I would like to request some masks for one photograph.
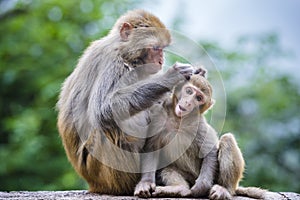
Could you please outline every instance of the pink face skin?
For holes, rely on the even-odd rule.
[[[154,74],[161,70],[164,62],[163,53],[163,48],[158,46],[155,46],[148,48],[149,52],[148,50],[147,60],[149,64],[147,71],[152,74]]]
[[[181,91],[181,97],[175,108],[175,112],[178,117],[182,117],[188,114],[193,111],[194,108],[199,108],[199,106],[204,104],[205,102],[205,95],[199,89],[194,86],[190,84],[188,84],[183,87]]]

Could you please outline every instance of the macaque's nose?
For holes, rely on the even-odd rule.
[[[194,93],[190,95],[189,95],[186,100],[185,103],[187,107],[189,107],[193,105],[193,102],[196,94]]]
[[[163,49],[159,49],[159,54],[162,58],[163,56]]]
[[[187,107],[190,107],[191,105],[191,101],[186,101],[185,103]]]

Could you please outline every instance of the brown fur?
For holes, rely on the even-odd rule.
[[[216,137],[217,134],[206,122],[202,115],[212,104],[212,88],[207,80],[200,76],[192,75],[190,82],[204,93],[207,98],[205,103],[197,109],[200,115],[200,119],[196,126],[191,126],[190,120],[198,122],[194,111],[187,116],[191,119],[187,121],[178,118],[175,114],[174,109],[180,98],[180,94],[182,86],[174,88],[173,93],[172,102],[166,102],[163,108],[167,113],[167,123],[165,129],[160,133],[146,141],[146,147],[147,151],[160,149],[174,139],[174,129],[183,129],[179,134],[183,134],[187,137],[191,137],[196,136],[191,145],[182,155],[182,156],[168,166],[158,171],[159,179],[157,183],[164,185],[154,188],[155,178],[155,172],[144,173],[140,181],[135,190],[135,195],[142,197],[159,196],[185,197],[188,196],[208,196],[213,200],[223,200],[232,199],[234,195],[241,195],[261,199],[266,197],[267,191],[259,188],[251,187],[244,188],[239,186],[239,182],[243,176],[245,162],[233,134],[227,133],[222,136],[219,141]],[[178,142],[177,148],[163,153],[167,157],[172,157],[175,151],[181,149],[185,142],[182,138]],[[160,166],[155,163],[159,158],[150,157],[148,160],[144,159],[141,166],[155,165]],[[215,144],[218,149],[218,155],[213,147],[208,144]],[[197,131],[197,136],[193,135],[193,131]],[[204,143],[201,137],[207,137]],[[199,155],[207,155],[203,159]],[[160,118],[161,114],[155,117]],[[163,122],[163,119],[158,120]],[[186,130],[185,126],[189,127]]]
[[[158,169],[162,167],[162,163],[169,159],[173,162],[163,169],[158,170],[159,179],[157,181],[158,184],[162,184],[164,186],[157,186],[152,195],[157,196],[186,196],[193,195],[197,197],[207,195],[210,189],[213,185],[217,170],[218,163],[217,158],[218,140],[216,131],[206,122],[203,114],[212,104],[212,88],[206,79],[199,75],[193,75],[187,85],[191,84],[197,87],[205,97],[205,102],[199,106],[197,104],[192,111],[182,118],[178,117],[174,111],[177,104],[181,100],[185,101],[183,98],[182,89],[186,86],[175,86],[171,102],[166,101],[161,110],[165,110],[167,120],[166,124],[162,131],[154,136],[148,139],[145,146],[146,151],[152,151],[161,149],[172,142],[176,144],[171,148],[161,152],[159,157],[146,159],[142,163],[143,166],[148,165],[154,165],[158,162]],[[155,181],[155,171],[152,174],[144,173],[140,182],[137,186],[134,194],[141,197],[148,197],[152,194],[145,190],[150,189],[144,185],[152,184],[151,181]],[[160,118],[162,114],[155,112],[153,118]],[[181,155],[178,159],[177,155]],[[157,123],[152,126],[157,126]],[[165,158],[162,161],[161,157]]]
[[[143,10],[131,11],[120,17],[111,31],[107,36],[92,43],[85,51],[71,75],[64,82],[57,105],[58,112],[58,129],[68,158],[76,171],[80,175],[88,182],[90,191],[104,194],[121,195],[128,195],[132,193],[140,174],[134,172],[139,170],[139,157],[125,152],[120,152],[118,148],[125,149],[131,152],[139,152],[144,144],[144,139],[137,138],[127,134],[117,125],[113,113],[114,109],[120,110],[121,115],[129,111],[131,115],[142,113],[167,92],[179,81],[185,79],[180,70],[173,68],[164,74],[143,82],[129,76],[129,81],[119,82],[122,78],[129,74],[130,70],[150,62],[146,49],[159,44],[161,49],[170,43],[170,34],[161,21],[153,15]],[[103,164],[102,161],[120,163],[127,167],[127,171],[116,169]]]

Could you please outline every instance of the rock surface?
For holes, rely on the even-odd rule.
[[[30,191],[20,191],[4,192],[0,192],[0,199],[19,200],[40,200],[38,199],[45,200],[75,200],[79,199],[84,200],[102,200],[106,199],[121,200],[135,200],[139,198],[131,196],[117,196],[101,195],[93,193],[89,193],[88,191],[84,190],[77,190],[75,191],[38,191],[34,192]],[[289,192],[269,192],[267,200],[300,200],[300,194]],[[235,196],[233,200],[254,200],[251,198],[243,197],[239,196]],[[154,200],[165,199],[172,199],[170,198],[153,198]],[[171,198],[174,199],[176,198]]]

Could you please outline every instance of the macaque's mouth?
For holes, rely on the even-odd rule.
[[[161,56],[158,62],[161,66],[162,66],[164,62],[164,58],[162,57]]]
[[[180,110],[185,111],[186,111],[186,109],[179,105]]]

